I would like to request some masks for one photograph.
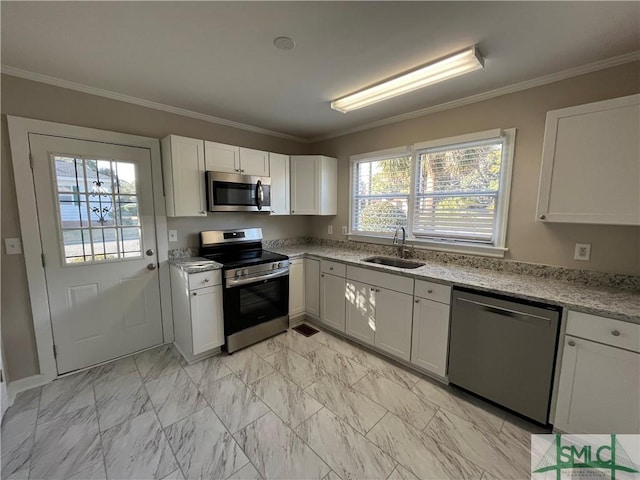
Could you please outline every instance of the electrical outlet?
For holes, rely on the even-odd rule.
[[[348,235],[348,233],[347,226],[342,226],[341,231],[342,235],[344,235],[344,236]]]
[[[5,238],[5,249],[7,255],[11,255],[22,254],[22,249],[21,242],[20,238]]]
[[[577,243],[575,245],[574,260],[589,261],[590,259],[591,244],[581,244]]]
[[[177,242],[178,240],[177,230],[168,230],[168,241],[171,242]]]
[[[328,225],[327,231],[328,235],[332,235],[333,234],[333,230],[332,225]]]

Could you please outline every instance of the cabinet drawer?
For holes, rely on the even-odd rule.
[[[345,277],[346,273],[346,265],[341,263],[331,261],[321,260],[321,273],[327,273],[341,277]]]
[[[349,266],[347,270],[347,278],[369,284],[400,292],[400,293],[413,294],[414,280],[411,278],[376,271],[362,268]]]
[[[214,270],[205,272],[189,274],[188,278],[189,286],[189,290],[192,290],[206,287],[210,287],[221,284],[221,275],[220,270]]]
[[[447,304],[450,304],[451,288],[450,286],[419,280],[415,280],[415,290],[414,292],[415,296],[439,302]]]
[[[579,312],[568,311],[567,334],[626,349],[636,352],[640,352],[640,325]]]

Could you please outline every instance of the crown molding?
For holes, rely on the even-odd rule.
[[[87,85],[25,70],[2,63],[1,73],[25,79],[98,96],[170,113],[203,121],[266,135],[295,141],[301,143],[309,143],[308,139],[230,120],[148,100],[94,87]]]
[[[131,96],[21,69],[4,64],[1,65],[1,72],[8,75],[112,99],[145,107],[212,123],[307,144],[330,139],[382,126],[388,125],[471,104],[508,94],[540,86],[631,62],[640,60],[640,50],[629,53],[529,80],[491,90],[486,92],[447,102],[368,123],[355,127],[312,138],[305,138],[229,120]]]
[[[640,50],[558,72],[533,79],[502,87],[478,94],[413,111],[340,131],[310,139],[309,142],[316,142],[330,139],[378,127],[392,124],[442,111],[459,107],[479,102],[500,96],[540,86],[616,66],[640,60]]]

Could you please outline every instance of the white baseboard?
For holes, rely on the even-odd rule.
[[[8,383],[7,387],[8,393],[8,406],[12,405],[18,393],[45,385],[51,381],[44,375],[38,374],[28,377],[27,377]]]

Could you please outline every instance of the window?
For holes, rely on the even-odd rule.
[[[61,236],[64,262],[68,265],[86,264],[92,262],[142,258],[140,220],[138,214],[138,197],[136,186],[136,167],[133,163],[110,160],[88,159],[54,154],[52,157],[56,174],[57,210]]]
[[[416,144],[410,149],[363,154],[352,158],[352,189],[351,236],[391,237],[398,226],[406,227],[409,239],[415,243],[442,249],[503,255],[505,238],[512,154],[515,129],[497,130]]]

